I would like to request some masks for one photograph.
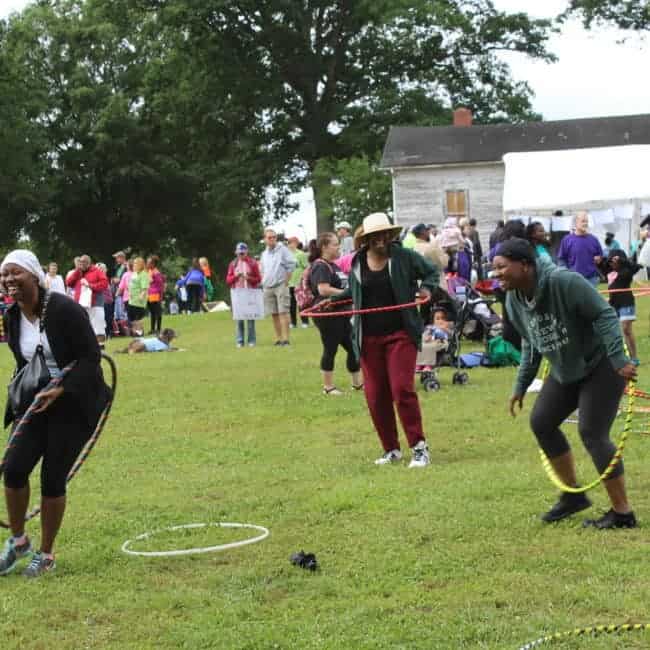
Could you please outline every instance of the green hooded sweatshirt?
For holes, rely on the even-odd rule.
[[[389,275],[395,298],[397,304],[406,304],[414,301],[418,286],[418,280],[434,296],[439,284],[440,271],[430,261],[411,249],[403,248],[401,244],[393,242],[390,247],[388,265]],[[333,302],[352,297],[354,309],[362,309],[361,258],[367,256],[367,248],[363,247],[353,258],[348,287],[343,293],[332,298]],[[417,307],[412,307],[401,310],[402,319],[404,328],[418,349],[421,349],[421,340],[423,329],[423,324]],[[353,318],[353,334],[352,338],[354,354],[359,358],[362,345],[362,317],[357,313]]]
[[[514,395],[524,395],[537,373],[542,357],[549,359],[551,374],[560,384],[576,383],[589,375],[605,356],[609,358],[615,370],[621,369],[629,360],[625,353],[620,325],[615,311],[580,274],[556,267],[549,259],[537,258],[536,265],[537,273],[536,288],[533,300],[529,302],[520,291],[508,291],[506,299],[506,309],[513,325],[522,337],[521,362],[514,389]]]

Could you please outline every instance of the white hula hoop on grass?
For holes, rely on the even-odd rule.
[[[239,547],[259,542],[269,536],[269,530],[262,526],[250,524],[220,522],[218,523],[199,523],[179,525],[141,534],[133,539],[125,541],[121,548],[124,553],[135,556],[160,557],[176,556],[216,552]],[[164,532],[188,529],[204,528],[207,527],[236,528],[246,528],[261,531],[261,535],[239,541],[207,547],[193,548],[180,550],[162,551],[135,551],[130,549],[130,545],[135,542],[150,538],[160,533]]]

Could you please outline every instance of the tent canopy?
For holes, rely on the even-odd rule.
[[[650,145],[630,145],[625,146],[522,153],[509,153],[504,155],[505,173],[503,200],[503,212],[524,212],[528,210],[553,210],[560,207],[564,209],[579,208],[593,202],[622,203],[638,200],[650,199],[650,182],[647,171],[650,160]]]

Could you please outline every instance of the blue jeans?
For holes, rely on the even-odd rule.
[[[591,286],[597,287],[600,281],[600,275],[596,275],[588,278],[586,278],[589,283],[593,285]]]
[[[237,326],[236,339],[237,344],[243,345],[245,341],[245,323],[248,322],[248,344],[256,344],[255,320],[249,320],[247,321],[241,320],[236,321]]]

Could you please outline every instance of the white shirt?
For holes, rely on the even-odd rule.
[[[53,276],[46,274],[46,281],[47,287],[50,291],[63,294],[66,294],[66,290],[63,279],[61,275],[57,275]]]
[[[46,364],[52,377],[60,376],[61,372],[52,353],[49,341],[45,332],[40,333],[40,318],[32,323],[21,311],[20,336],[19,344],[21,354],[25,360],[29,363],[34,355],[38,345],[42,344]]]

